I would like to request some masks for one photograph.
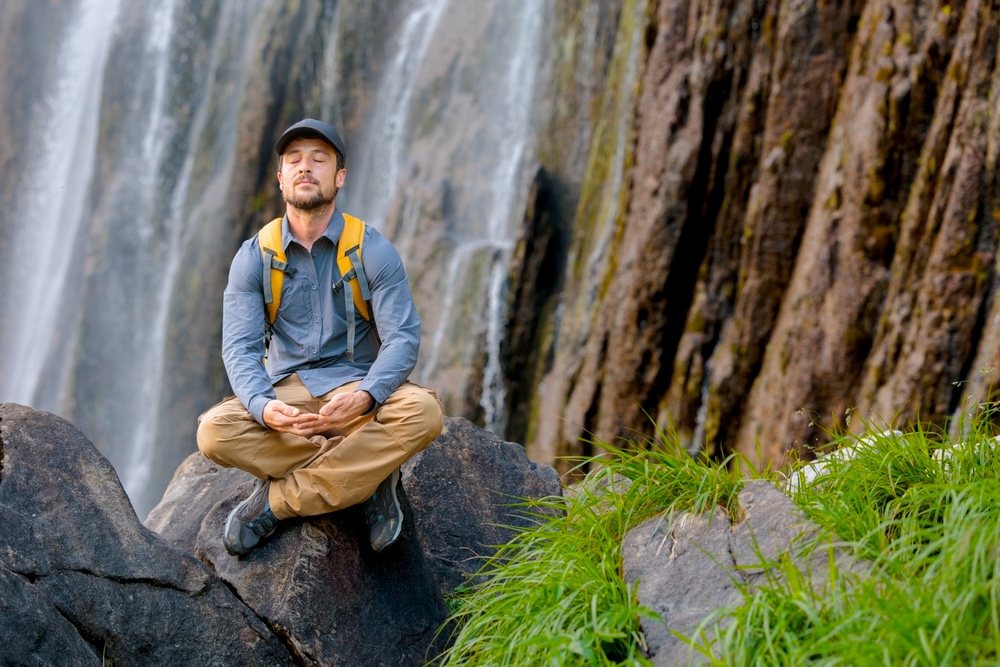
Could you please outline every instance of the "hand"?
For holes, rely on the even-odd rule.
[[[317,413],[303,413],[297,408],[290,406],[279,400],[273,399],[266,404],[263,413],[263,419],[266,425],[274,431],[285,432],[304,437],[308,437],[325,430],[324,421]]]
[[[327,427],[339,429],[344,427],[354,420],[367,412],[375,401],[369,392],[362,390],[357,391],[337,394],[325,405],[319,411],[320,415],[325,421]]]

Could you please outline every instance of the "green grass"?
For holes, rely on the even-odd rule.
[[[717,611],[690,640],[712,665],[998,665],[1000,640],[1000,447],[992,439],[992,414],[985,410],[965,428],[968,433],[957,446],[941,433],[914,427],[903,433],[873,434],[858,441],[844,435],[837,444],[853,456],[827,457],[824,472],[811,482],[796,476],[792,498],[825,532],[859,558],[871,562],[870,576],[860,579],[832,568],[831,581],[815,582],[798,575],[787,560],[777,563],[766,584],[745,592],[742,606]],[[440,665],[648,665],[639,619],[656,616],[638,603],[635,591],[623,582],[620,544],[626,532],[651,517],[673,510],[707,511],[718,504],[734,517],[736,496],[744,481],[734,465],[695,461],[661,433],[662,443],[645,453],[608,448],[603,468],[589,474],[569,498],[545,500],[541,508],[565,513],[522,532],[484,566],[485,582],[460,593],[452,600],[456,632],[452,646],[440,659]]]
[[[724,466],[703,466],[675,447],[665,443],[644,455],[607,447],[607,465],[587,476],[570,499],[554,498],[543,502],[539,508],[565,513],[520,534],[485,565],[486,582],[458,596],[454,618],[460,628],[452,648],[443,657],[443,665],[648,665],[638,619],[655,616],[652,611],[637,604],[635,591],[623,582],[620,543],[627,531],[647,519],[674,508],[704,510],[716,505],[731,506],[743,479]]]

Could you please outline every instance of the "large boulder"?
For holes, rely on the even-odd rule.
[[[742,603],[744,590],[751,590],[782,574],[769,566],[785,558],[819,591],[829,580],[832,561],[840,575],[864,576],[869,565],[852,559],[845,550],[830,544],[815,548],[821,532],[778,488],[765,481],[756,480],[747,482],[738,497],[739,516],[733,522],[721,508],[702,515],[687,513],[666,514],[646,521],[627,533],[622,545],[624,576],[629,585],[636,585],[639,602],[660,614],[662,620],[643,619],[642,626],[655,667],[696,664],[707,661],[681,637],[692,637],[702,623],[713,613]]]
[[[464,418],[446,418],[444,431],[437,440],[403,466],[403,484],[410,499],[418,537],[443,594],[474,581],[485,559],[493,555],[497,546],[508,542],[516,530],[529,526],[551,513],[548,508],[526,505],[524,500],[563,495],[560,480],[553,467],[532,462],[521,445],[505,441],[493,433],[482,430]]]
[[[230,556],[221,545],[222,526],[233,507],[251,492],[253,479],[243,471],[220,468],[195,452],[178,469],[163,499],[143,524],[138,520],[111,465],[73,425],[56,416],[8,403],[0,406],[0,640],[5,648],[0,664],[144,665],[421,665],[441,653],[450,638],[444,596],[473,576],[482,560],[510,538],[517,526],[539,520],[522,505],[523,499],[560,494],[559,479],[551,468],[529,462],[522,447],[503,441],[462,419],[447,419],[445,434],[405,466],[400,501],[406,520],[398,543],[379,554],[372,551],[359,507],[324,516],[284,522],[279,535],[241,559]]]
[[[4,665],[41,664],[66,665],[271,665],[292,664],[289,651],[278,637],[199,560],[144,527],[136,516],[112,466],[74,426],[57,416],[12,404],[0,404],[0,602],[0,628]]]
[[[367,529],[358,509],[352,508],[325,516],[287,522],[276,537],[244,558],[232,558],[221,545],[222,526],[232,507],[251,492],[253,477],[241,470],[221,468],[198,453],[191,454],[177,470],[161,501],[147,517],[146,526],[201,559],[292,647],[297,657],[307,664],[341,665],[419,664],[444,649],[448,631],[440,632],[448,614],[443,597],[472,579],[483,562],[519,528],[538,520],[524,501],[562,493],[559,478],[551,467],[530,462],[522,447],[480,429],[465,419],[446,418],[443,435],[403,466],[400,500],[405,520],[399,542],[379,555],[368,546]]]

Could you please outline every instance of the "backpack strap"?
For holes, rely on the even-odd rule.
[[[356,322],[356,313],[366,320],[371,320],[370,300],[371,296],[369,283],[363,265],[361,256],[365,230],[365,222],[353,216],[343,214],[345,225],[337,247],[337,261],[342,277],[341,283],[333,285],[335,291],[339,291],[342,286],[344,291],[347,326],[347,351],[349,360],[353,362]]]
[[[258,233],[258,242],[260,247],[262,259],[262,276],[264,301],[269,315],[265,320],[265,363],[271,337],[271,327],[276,318],[280,303],[285,272],[288,266],[282,243],[281,232],[281,226],[282,218],[276,218],[263,227]]]
[[[270,222],[258,232],[258,239],[262,257],[262,272],[264,299],[268,312],[268,322],[273,323],[276,318],[281,298],[284,277],[284,273],[288,266],[281,240],[281,226],[282,218],[276,218]]]

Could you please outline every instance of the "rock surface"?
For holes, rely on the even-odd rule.
[[[4,664],[181,665],[294,664],[284,643],[194,555],[184,552],[144,527],[136,516],[110,464],[74,426],[59,417],[12,404],[0,405],[0,603],[4,609],[0,630],[10,641],[4,643]]]
[[[822,587],[829,579],[829,549],[820,547],[805,557],[799,552],[814,541],[819,531],[783,493],[767,481],[750,481],[739,494],[740,519],[733,522],[720,507],[705,516],[683,513],[673,516],[666,515],[648,520],[628,533],[623,543],[623,564],[626,581],[633,586],[638,581],[638,601],[662,615],[663,622],[643,618],[642,627],[656,667],[702,663],[701,656],[673,632],[691,637],[703,621],[716,611],[740,604],[744,599],[740,587],[752,588],[775,574],[774,569],[765,575],[765,567],[786,556],[815,587]],[[842,549],[830,547],[839,574],[864,575],[868,565],[852,560]]]
[[[504,502],[561,492],[555,470],[529,462],[521,446],[501,441],[462,419],[447,419],[446,432],[406,468],[400,498],[406,520],[398,544],[376,555],[368,544],[367,527],[358,507],[308,520],[289,520],[273,539],[241,559],[230,556],[221,545],[222,526],[231,508],[251,491],[252,479],[242,471],[219,468],[196,452],[178,470],[163,500],[142,525],[136,516],[111,466],[73,425],[55,415],[5,403],[0,408],[0,635],[4,645],[2,664],[144,665],[420,665],[444,650],[450,634],[443,627],[449,613],[442,596],[468,580],[492,546],[510,539],[511,527],[531,520]]]

